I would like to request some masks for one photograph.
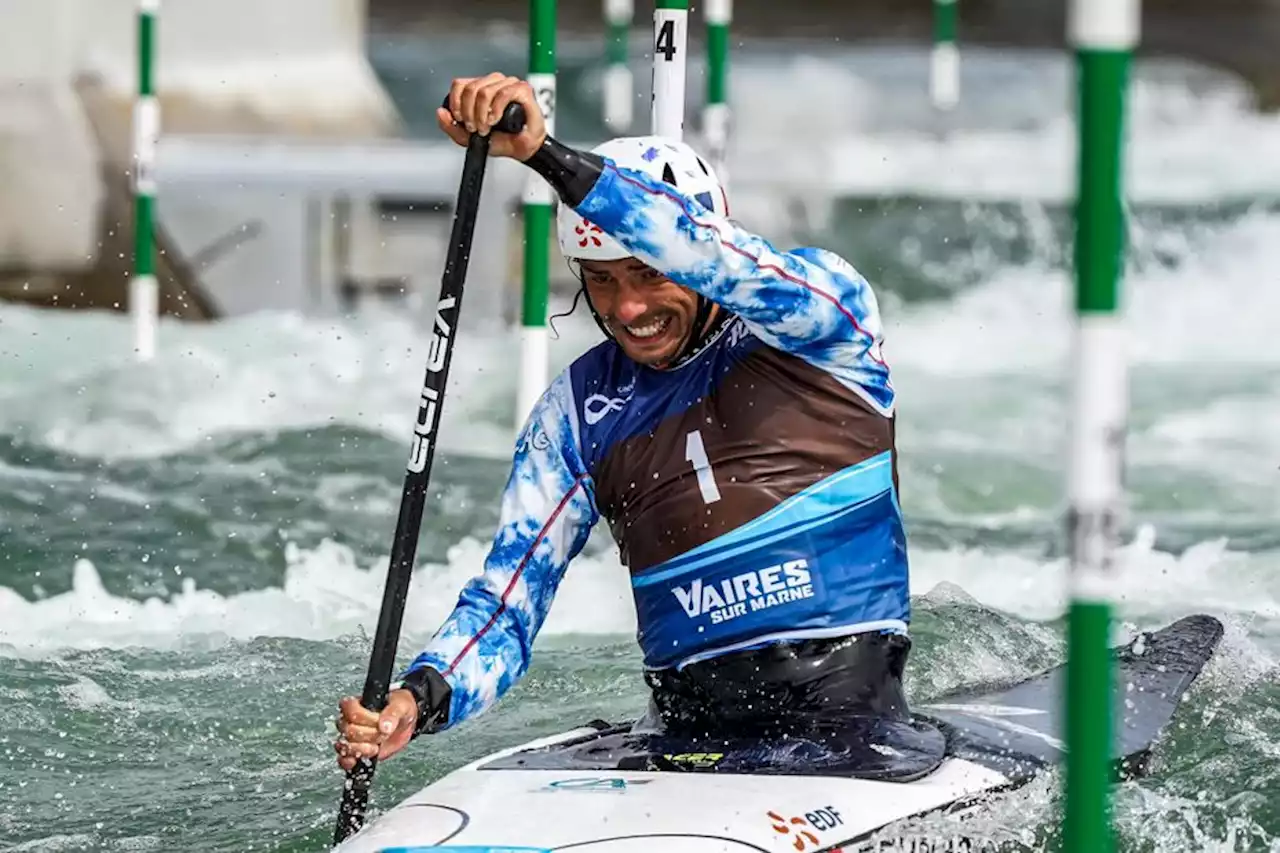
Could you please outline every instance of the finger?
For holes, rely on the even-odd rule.
[[[515,78],[509,78],[504,83],[495,89],[489,103],[489,110],[486,117],[490,126],[496,124],[509,104],[516,102],[525,106],[527,116],[534,104],[531,89],[526,82]],[[529,97],[525,97],[526,92]]]
[[[461,116],[468,131],[474,132],[478,130],[480,125],[480,116],[476,111],[476,102],[482,90],[496,80],[504,79],[503,75],[494,72],[484,77],[470,81],[463,89],[460,95]]]
[[[440,107],[437,111],[437,120],[443,132],[451,139],[455,142],[461,145],[466,145],[468,141],[468,133],[465,128],[456,123],[452,114],[447,110]]]
[[[340,767],[345,771],[349,772],[355,768],[360,758],[356,755],[351,753],[343,747],[336,743],[338,755],[337,761]]]
[[[461,96],[464,89],[474,78],[455,78],[451,85],[449,96],[449,110],[456,121],[462,122],[462,107]]]
[[[350,724],[345,726],[342,733],[342,737],[349,742],[354,743],[375,743],[379,742],[385,738],[385,734],[379,730],[378,726],[359,726]]]
[[[363,707],[357,697],[345,697],[339,702],[339,707],[343,721],[348,725],[352,724],[377,728],[378,714]]]
[[[335,750],[341,757],[368,758],[372,758],[376,757],[380,750],[379,745],[368,743],[355,743],[345,739],[341,739],[335,742]]]
[[[512,83],[519,83],[517,79],[506,76],[495,76],[491,79],[487,79],[478,89],[474,106],[478,131],[486,134],[495,122],[501,111],[509,100],[501,100],[503,93],[510,88]]]

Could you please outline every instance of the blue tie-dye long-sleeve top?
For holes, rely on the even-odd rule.
[[[567,570],[602,514],[614,524],[615,539],[643,520],[629,515],[638,504],[615,495],[618,459],[644,459],[653,469],[650,499],[655,507],[670,493],[691,493],[708,504],[708,516],[724,507],[753,506],[750,525],[737,516],[712,524],[694,552],[705,553],[767,528],[783,551],[740,554],[719,576],[675,577],[682,587],[662,588],[688,550],[659,554],[637,566],[638,544],[621,548],[635,585],[642,648],[648,666],[674,665],[760,640],[862,629],[905,630],[907,621],[906,564],[897,499],[891,425],[884,442],[819,463],[797,488],[771,488],[767,463],[777,458],[780,482],[808,463],[788,429],[815,430],[817,451],[842,443],[858,417],[891,424],[896,398],[881,351],[881,320],[873,290],[848,262],[827,250],[808,248],[783,252],[668,184],[609,162],[577,210],[645,263],[727,308],[735,317],[691,363],[667,372],[637,366],[610,340],[583,355],[553,381],[531,413],[518,439],[492,546],[481,573],[464,585],[455,608],[408,670],[426,666],[440,671],[452,691],[447,727],[487,710],[526,673],[536,638]],[[692,407],[707,406],[730,380],[738,388],[772,382],[804,387],[783,391],[830,398],[810,416],[802,402],[768,423],[742,414],[743,436],[707,435],[710,463],[700,463],[684,439],[657,447],[639,447]],[[741,457],[743,445],[757,449],[765,462],[754,470],[757,483],[716,481],[717,456]],[[822,575],[826,547],[841,563],[840,576]],[[830,530],[825,540],[812,531],[819,522]],[[774,360],[759,368],[761,352],[772,352]],[[623,445],[632,456],[608,455]]]

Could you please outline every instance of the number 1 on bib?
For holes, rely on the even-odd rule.
[[[720,500],[721,496],[705,448],[700,431],[695,430],[688,433],[686,439],[686,460],[693,464],[702,496],[705,503],[709,504]]]

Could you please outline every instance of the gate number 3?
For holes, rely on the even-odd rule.
[[[721,495],[715,480],[713,471],[707,455],[700,431],[695,430],[688,433],[686,437],[686,460],[692,463],[696,473],[701,494],[705,503],[709,504],[720,500]]]

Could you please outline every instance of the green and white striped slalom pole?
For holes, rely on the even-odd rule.
[[[154,173],[155,154],[160,130],[160,111],[154,88],[154,67],[156,36],[156,21],[160,0],[140,0],[138,8],[137,43],[138,90],[134,106],[132,143],[135,245],[134,270],[129,289],[129,308],[133,321],[137,359],[147,361],[154,357],[158,307],[158,287],[154,267],[153,225],[156,188]]]
[[[606,67],[603,82],[604,120],[609,129],[617,133],[623,133],[631,127],[633,120],[634,81],[628,62],[629,35],[634,13],[634,0],[605,0],[605,13],[607,29]]]
[[[652,134],[678,140],[683,139],[688,11],[688,0],[656,0],[654,19],[653,88],[651,119]]]
[[[956,38],[958,13],[956,0],[934,0],[934,35],[931,59],[930,95],[933,105],[940,109],[951,109],[958,103],[960,86],[959,71],[959,56]]]
[[[1109,650],[1109,633],[1116,575],[1115,557],[1124,505],[1123,487],[1124,447],[1128,404],[1126,337],[1120,310],[1120,284],[1125,253],[1125,224],[1122,200],[1122,154],[1125,100],[1131,53],[1139,38],[1139,0],[1073,0],[1069,12],[1069,40],[1077,52],[1079,137],[1075,248],[1076,306],[1069,526],[1071,564],[1065,709],[1067,754],[1065,785],[1064,849],[1070,853],[1110,853],[1114,848],[1109,802],[1114,691]]]
[[[732,18],[732,0],[705,0],[705,13],[707,28],[707,95],[703,115],[703,130],[709,159],[722,184],[728,184],[725,163],[727,152],[730,122],[730,110],[727,97],[727,84],[729,41],[729,28]]]
[[[553,215],[553,196],[551,187],[539,176],[530,171],[523,194],[524,224],[521,366],[517,397],[516,427],[518,431],[546,388],[549,358],[547,328],[551,228]],[[529,61],[529,82],[545,117],[548,134],[555,134],[556,82],[556,0],[530,0]]]

